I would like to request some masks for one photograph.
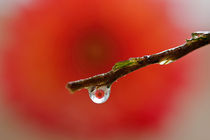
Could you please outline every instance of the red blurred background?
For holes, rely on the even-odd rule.
[[[89,98],[87,90],[82,90],[72,95],[64,88],[68,81],[76,80],[109,71],[116,62],[143,55],[155,53],[181,44],[188,38],[191,32],[199,30],[208,30],[210,26],[208,26],[209,21],[204,18],[197,19],[189,12],[192,7],[185,5],[185,2],[165,1],[114,0],[91,1],[80,0],[42,1],[34,0],[32,1],[13,1],[17,5],[4,2],[5,7],[1,12],[2,21],[1,26],[3,30],[1,42],[2,46],[1,77],[1,109],[2,115],[1,119],[3,132],[2,139],[26,139],[32,135],[34,140],[39,139],[124,139],[171,139],[182,138],[186,136],[190,137],[193,132],[188,132],[191,122],[183,128],[184,134],[180,133],[179,128],[183,127],[184,118],[194,115],[185,115],[186,111],[195,107],[189,105],[196,103],[195,97],[203,102],[209,89],[204,87],[210,78],[208,74],[209,65],[203,62],[208,59],[206,51],[208,47],[192,54],[174,63],[164,66],[154,65],[143,68],[122,78],[112,86],[110,99],[106,103],[99,105],[92,102]],[[200,119],[192,118],[193,122]],[[210,123],[209,118],[205,122]],[[201,9],[206,6],[200,5]],[[13,138],[10,134],[15,134]]]

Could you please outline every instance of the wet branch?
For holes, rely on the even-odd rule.
[[[158,63],[161,65],[165,65],[175,61],[180,58],[193,51],[210,43],[210,31],[199,31],[201,32],[196,32],[192,33],[192,38],[187,40],[186,39],[186,43],[177,47],[166,50],[159,53],[154,54],[150,55],[146,55],[142,57],[130,58],[129,60],[123,61],[116,63],[113,67],[109,72],[97,75],[94,76],[86,79],[82,79],[77,81],[68,82],[66,86],[67,89],[72,93],[83,88],[98,87],[105,85],[109,86],[118,79],[123,76],[138,69],[146,66],[152,64]]]

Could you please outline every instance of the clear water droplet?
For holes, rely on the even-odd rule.
[[[103,86],[99,87],[93,87],[89,88],[89,96],[93,102],[99,104],[103,103],[107,101],[110,95],[110,88],[111,90],[110,86]]]
[[[163,60],[158,63],[161,65],[166,65],[171,63],[175,61],[174,60],[166,59]]]

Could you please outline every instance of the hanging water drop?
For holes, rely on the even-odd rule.
[[[160,65],[166,65],[171,63],[175,61],[174,60],[166,59],[159,62]]]
[[[106,102],[110,95],[110,86],[108,86],[104,85],[106,86],[94,87],[89,88],[89,96],[94,103],[100,104]]]

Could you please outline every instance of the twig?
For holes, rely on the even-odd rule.
[[[109,86],[118,79],[123,76],[138,69],[146,66],[152,64],[158,63],[161,65],[165,65],[175,61],[176,60],[197,49],[206,45],[210,43],[210,31],[199,31],[201,32],[196,32],[192,33],[192,38],[188,40],[186,40],[186,43],[177,47],[166,50],[156,54],[148,55],[142,56],[144,57],[131,58],[128,60],[116,63],[113,67],[109,72],[97,75],[86,79],[82,79],[77,81],[69,82],[67,83],[66,88],[72,93],[83,88],[95,87],[99,87],[105,85]]]

